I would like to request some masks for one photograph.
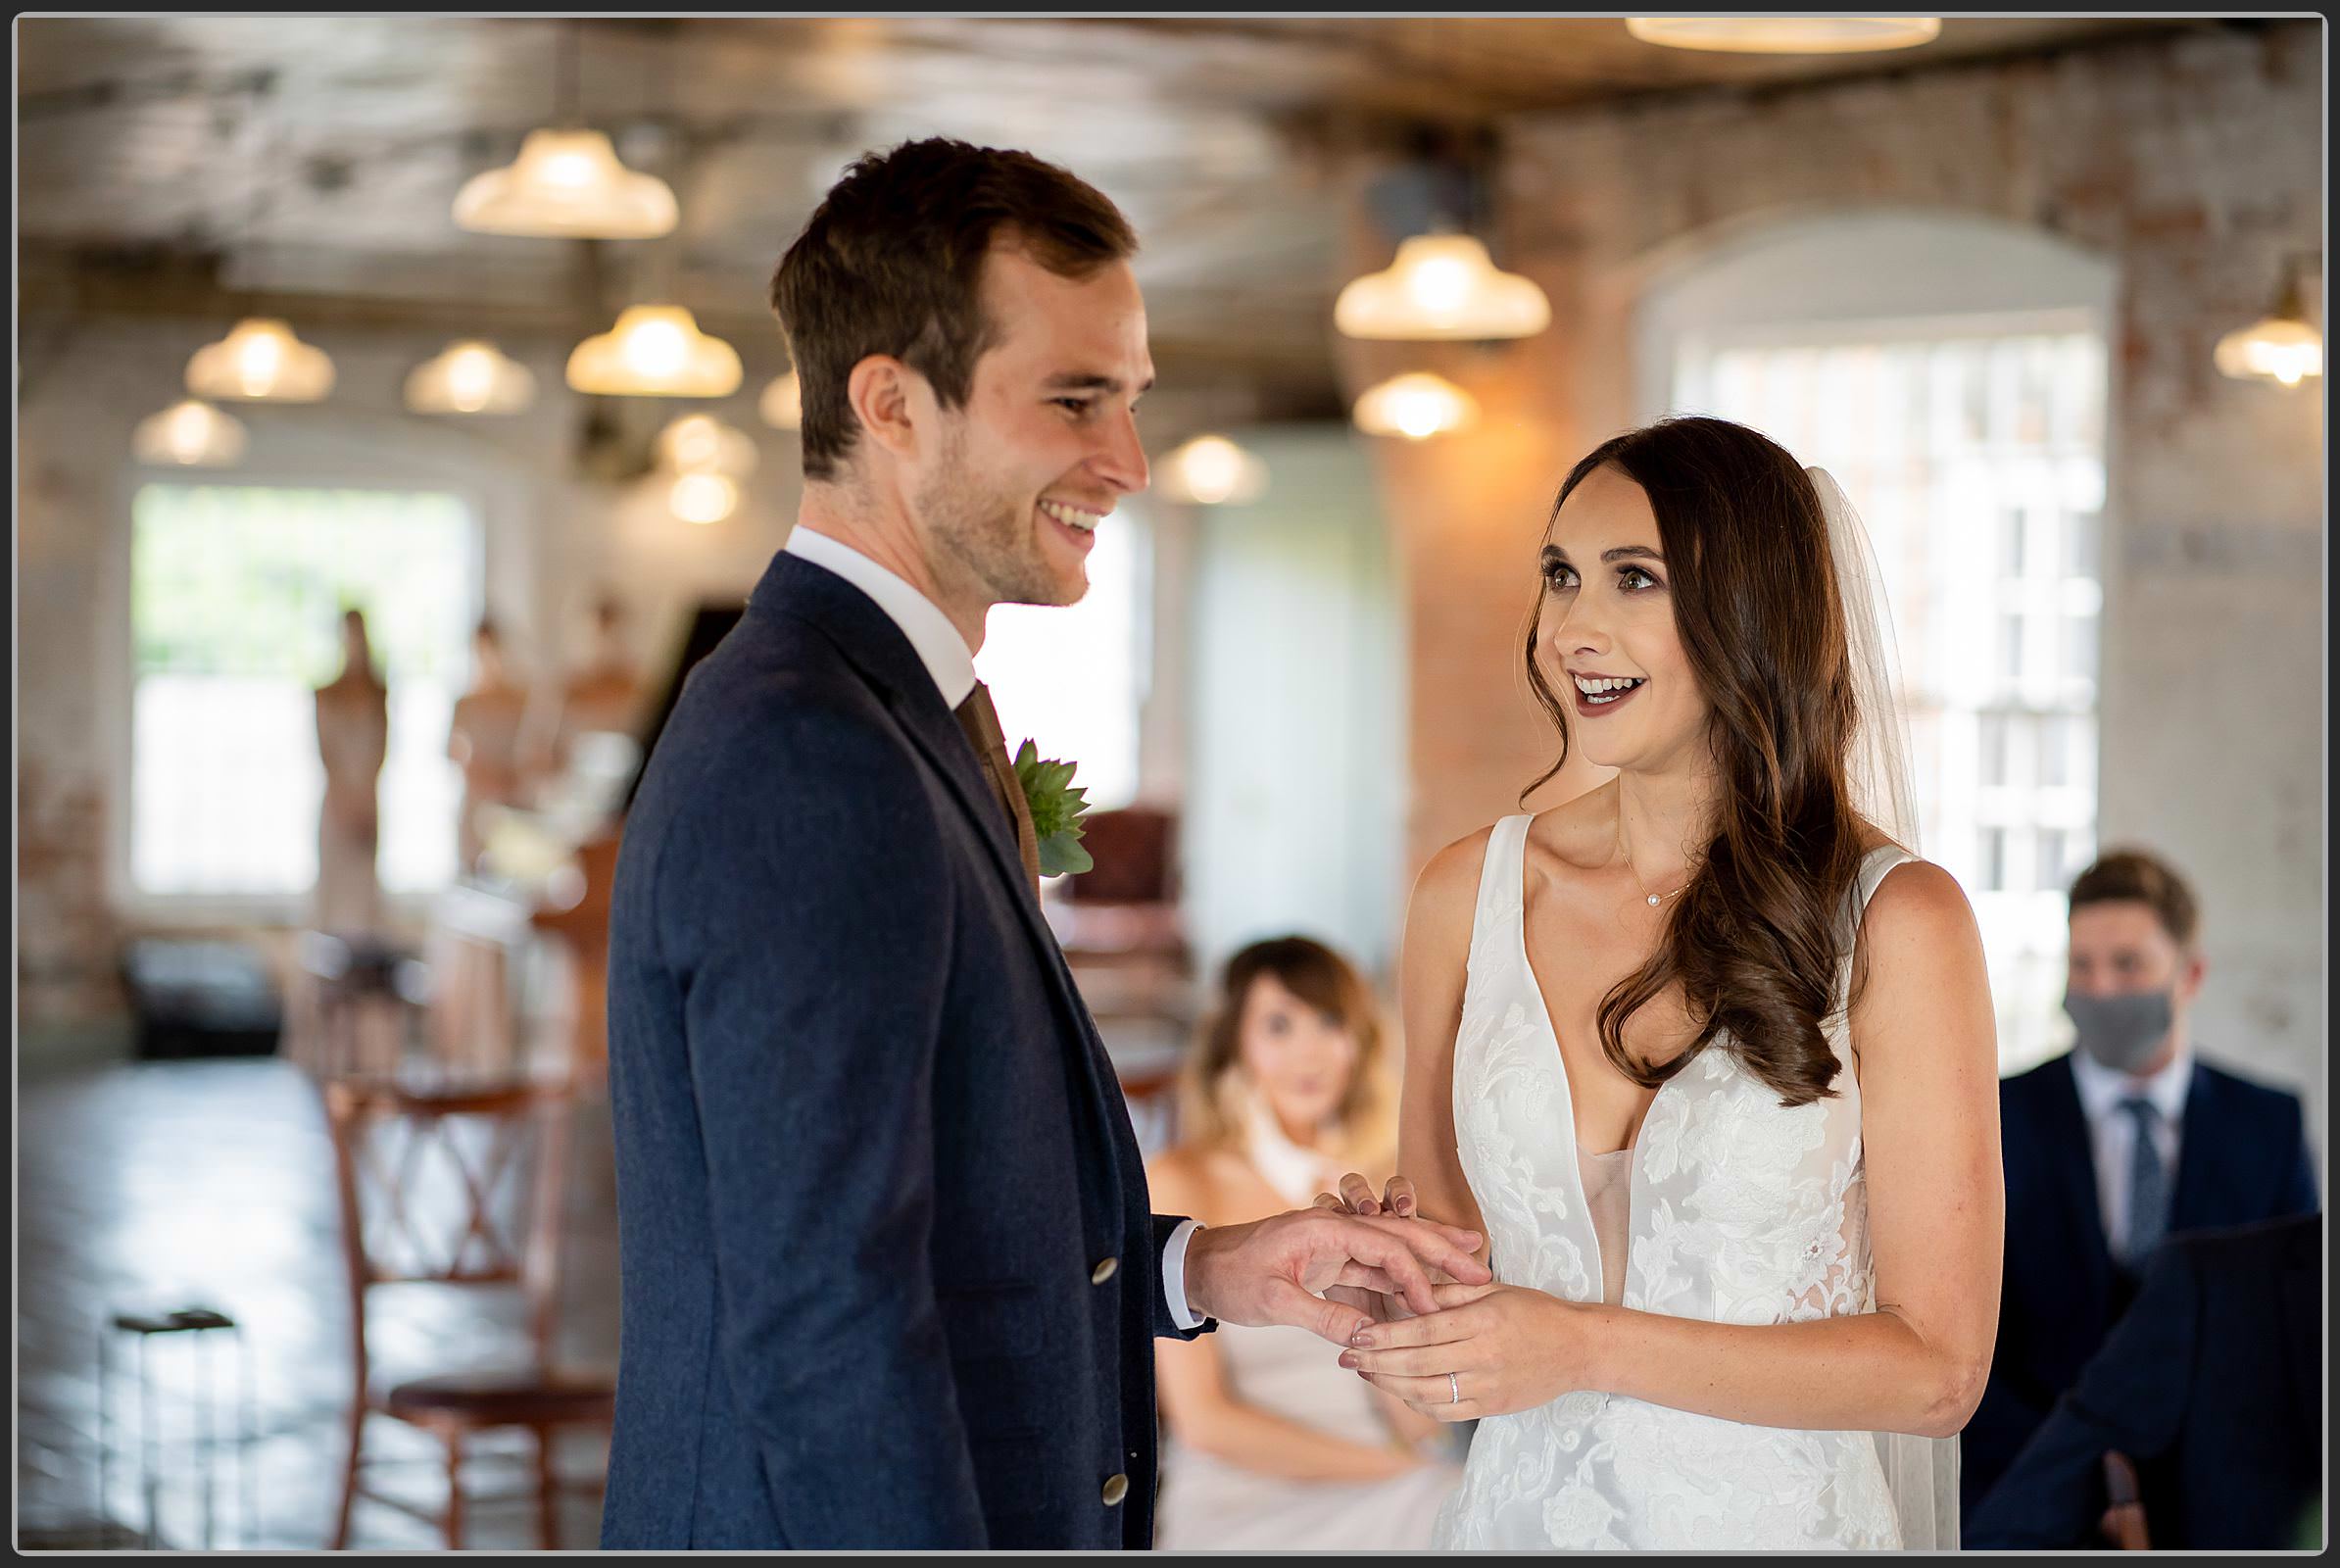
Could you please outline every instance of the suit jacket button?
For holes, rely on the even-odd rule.
[[[1109,1507],[1117,1505],[1125,1498],[1129,1489],[1129,1483],[1126,1475],[1117,1473],[1107,1479],[1103,1486],[1101,1495],[1103,1504]]]
[[[1116,1257],[1108,1256],[1095,1265],[1091,1276],[1093,1284],[1101,1286],[1114,1276],[1118,1266]]]

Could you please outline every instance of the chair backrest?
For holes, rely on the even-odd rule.
[[[565,1083],[530,1080],[472,1085],[342,1077],[321,1079],[319,1086],[333,1147],[358,1381],[363,1394],[368,1367],[366,1331],[368,1292],[388,1283],[516,1290],[526,1302],[528,1334],[540,1366],[549,1358],[557,1304],[566,1140],[573,1094]]]
[[[1082,846],[1096,861],[1093,869],[1066,878],[1061,896],[1074,903],[1168,904],[1177,901],[1176,814],[1156,808],[1132,807],[1089,814],[1082,819]]]

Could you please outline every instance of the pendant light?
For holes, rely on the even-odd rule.
[[[1402,241],[1389,269],[1352,279],[1336,301],[1335,325],[1346,336],[1363,339],[1427,340],[1495,340],[1533,336],[1550,325],[1550,306],[1541,289],[1531,279],[1496,270],[1484,243],[1466,233],[1419,233]]]
[[[2322,374],[2322,343],[2320,334],[2307,318],[2295,265],[2286,265],[2283,284],[2268,315],[2251,325],[2228,332],[2219,339],[2214,351],[2214,362],[2220,372],[2232,378],[2271,381],[2286,387],[2297,387],[2305,379]]]
[[[1788,54],[1847,53],[1910,48],[1929,42],[1940,34],[1942,19],[1926,17],[1631,17],[1624,19],[1631,36],[1645,42],[1677,48],[1722,52]]]
[[[803,421],[801,383],[798,373],[793,369],[773,379],[764,389],[758,400],[758,413],[764,422],[774,428],[785,430],[801,430]]]
[[[669,508],[678,519],[697,525],[710,525],[726,518],[736,510],[740,496],[737,483],[730,476],[714,472],[692,472],[680,475],[671,484],[668,500]]]
[[[258,317],[241,319],[222,340],[203,347],[189,361],[185,374],[186,389],[198,397],[258,402],[313,403],[324,399],[335,383],[335,369],[328,356],[317,347],[301,342],[283,320]]]
[[[141,462],[188,466],[230,466],[241,461],[247,446],[247,434],[243,423],[209,403],[188,398],[140,421],[133,432],[134,453]]]
[[[514,414],[530,406],[536,389],[534,373],[482,340],[459,340],[409,373],[404,390],[407,407],[417,414]]]
[[[565,27],[559,56],[558,114],[562,126],[531,129],[512,166],[483,172],[466,181],[454,200],[453,217],[459,227],[475,232],[533,237],[633,239],[658,237],[675,229],[679,208],[672,189],[658,177],[625,169],[607,134],[577,124],[576,96],[578,23]]]
[[[1215,433],[1194,437],[1166,456],[1162,463],[1161,492],[1171,500],[1200,505],[1243,503],[1256,499],[1266,489],[1267,471],[1265,464],[1233,440]]]
[[[740,475],[753,471],[759,458],[755,443],[747,433],[705,413],[694,413],[674,418],[660,431],[656,445],[664,464],[679,473],[707,472]]]
[[[1366,391],[1354,406],[1355,424],[1367,434],[1399,436],[1411,440],[1421,440],[1469,427],[1477,421],[1479,412],[1476,400],[1466,390],[1434,373],[1417,371],[1398,375]]]
[[[691,311],[679,306],[635,305],[622,312],[609,332],[586,338],[572,353],[565,368],[568,386],[582,393],[621,396],[725,397],[737,389],[743,372],[738,355],[727,343],[700,332]]]
[[[249,315],[232,325],[225,337],[197,351],[187,364],[184,378],[186,389],[198,398],[254,402],[315,403],[329,395],[336,379],[333,364],[324,352],[301,341],[283,319]],[[248,208],[242,221],[246,249],[258,250],[259,208]],[[268,94],[273,91],[273,77],[264,77],[257,89],[253,113],[257,118]],[[277,159],[255,159],[265,182],[268,162],[282,163],[280,139]],[[265,185],[263,207],[272,205],[274,196]]]

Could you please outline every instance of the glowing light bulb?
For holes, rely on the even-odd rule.
[[[1375,386],[1358,399],[1354,414],[1357,425],[1368,433],[1399,436],[1411,440],[1421,440],[1469,426],[1478,418],[1478,403],[1463,389],[1430,372],[1410,372]]]
[[[1266,466],[1236,442],[1214,433],[1193,438],[1163,460],[1164,492],[1172,498],[1201,505],[1214,505],[1254,499],[1266,488]]]
[[[726,476],[711,472],[685,473],[676,479],[669,493],[669,506],[674,514],[683,521],[700,525],[711,524],[729,516],[739,502],[738,486]]]

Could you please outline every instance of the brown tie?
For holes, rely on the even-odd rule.
[[[1037,894],[1040,874],[1036,833],[1028,803],[1015,777],[995,708],[985,685],[979,681],[954,712],[1013,825],[1020,857]]]

